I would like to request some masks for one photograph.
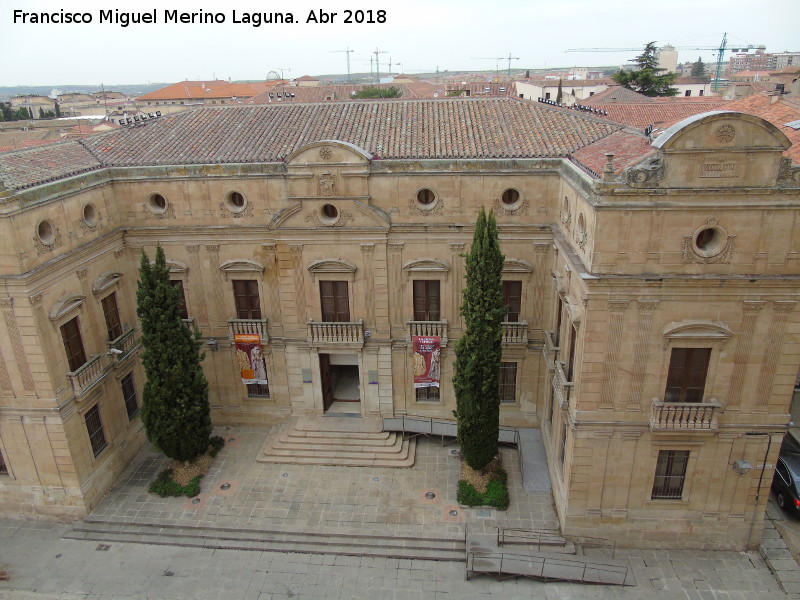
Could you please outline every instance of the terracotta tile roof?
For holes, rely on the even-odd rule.
[[[255,96],[271,87],[271,82],[241,83],[232,83],[222,80],[213,81],[187,81],[179,82],[141,96],[137,100],[142,101],[165,100],[194,100],[210,98],[229,98],[233,97],[246,98]]]
[[[296,81],[319,81],[319,79],[312,76],[306,75],[296,78]]]
[[[516,86],[514,82],[467,82],[466,85],[458,84],[449,84],[445,87],[449,93],[452,90],[469,90],[469,97],[517,97]]]
[[[800,100],[784,96],[774,97],[760,92],[731,102],[725,106],[725,110],[731,110],[751,114],[762,118],[770,122],[783,132],[793,144],[783,155],[792,158],[793,164],[800,164],[800,131],[784,124],[800,119]]]
[[[613,103],[591,102],[585,101],[586,105],[606,111],[608,115],[603,118],[631,127],[642,128],[652,125],[660,129],[666,128],[665,124],[671,124],[693,115],[714,110],[727,109],[728,101],[715,97],[711,99],[698,98],[687,102],[682,98],[672,98],[655,100],[651,98],[650,102],[634,103]]]
[[[597,93],[582,101],[583,104],[593,106],[600,104],[619,103],[652,103],[654,99],[619,85],[614,85],[601,92]]]
[[[64,141],[30,149],[0,154],[0,180],[7,189],[21,189],[99,168],[103,165],[78,141]]]
[[[8,188],[26,187],[100,166],[162,165],[228,163],[279,162],[292,152],[309,143],[325,139],[336,139],[354,144],[383,159],[513,158],[566,156],[619,130],[619,126],[578,114],[516,99],[438,99],[402,101],[359,101],[305,104],[202,107],[158,119],[141,126],[122,128],[73,141],[63,142],[41,149],[8,153],[0,156],[0,178]]]
[[[617,173],[626,168],[641,161],[647,155],[655,153],[655,149],[650,145],[650,140],[643,135],[624,131],[617,131],[609,136],[575,151],[572,156],[575,161],[586,167],[597,176],[601,176],[607,160],[606,153],[614,153],[613,164]]]
[[[252,99],[251,104],[267,104],[279,102],[292,102],[301,103],[352,100],[352,94],[366,86],[351,84],[341,84],[339,85],[324,85],[308,87],[281,85],[270,89],[260,94]],[[444,96],[444,86],[437,87],[432,84],[423,82],[416,82],[408,84],[396,83],[369,86],[383,88],[396,87],[400,89],[402,93],[401,100],[414,99],[433,98],[435,93],[439,91],[440,95]],[[289,93],[289,98],[285,95]]]

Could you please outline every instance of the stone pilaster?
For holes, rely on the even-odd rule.
[[[659,301],[638,301],[638,321],[634,352],[634,361],[632,370],[630,391],[627,406],[632,409],[638,409],[641,405],[649,353],[649,344],[652,327],[653,315],[658,306]]]
[[[302,328],[308,319],[306,307],[306,300],[302,259],[303,244],[290,244],[289,247],[291,255],[292,273],[295,291],[296,305],[298,328]]]
[[[740,404],[743,384],[751,351],[754,328],[759,314],[765,305],[765,302],[757,301],[745,301],[742,306],[743,314],[742,325],[733,359],[733,368],[726,403],[726,408],[738,407]]]
[[[2,309],[3,315],[22,382],[24,391],[34,392],[35,388],[33,379],[29,364],[15,314],[13,298],[4,298],[0,300],[0,308]],[[41,295],[39,295],[39,300],[41,300]]]
[[[389,253],[388,261],[389,277],[389,307],[391,328],[392,328],[391,336],[405,338],[405,324],[403,316],[403,295],[405,288],[402,270],[402,256],[404,243],[390,243],[387,245]]]
[[[768,406],[772,386],[780,355],[789,314],[796,304],[796,301],[776,301],[772,303],[773,317],[768,338],[768,343],[756,391],[756,406],[760,408]]]
[[[266,315],[269,319],[270,336],[283,337],[282,311],[281,310],[279,289],[280,285],[278,268],[277,247],[275,243],[262,244],[265,267],[264,276],[264,283],[267,293],[267,313]]]
[[[629,303],[629,300],[608,300],[608,307],[610,315],[608,343],[603,368],[603,380],[600,402],[600,408],[612,408],[615,400],[619,354],[620,350],[620,338],[624,322],[624,315]]]
[[[375,292],[374,271],[373,267],[375,244],[361,244],[362,262],[364,271],[365,293],[365,328],[374,330],[375,324]],[[358,315],[354,313],[353,318],[357,319]]]
[[[206,306],[205,297],[205,291],[207,288],[203,279],[203,275],[204,269],[201,267],[199,255],[199,245],[187,245],[186,248],[188,254],[189,272],[192,273],[186,283],[188,284],[186,289],[187,301],[194,314],[190,313],[189,316],[196,319],[196,323],[200,329],[209,327],[209,318]]]
[[[464,285],[464,278],[463,255],[465,247],[465,243],[449,243],[451,254],[451,284],[453,289],[450,295],[451,301],[447,315],[441,315],[448,319],[448,328],[460,332],[463,328],[463,319],[460,314],[460,308]]]

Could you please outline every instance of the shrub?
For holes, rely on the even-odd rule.
[[[210,447],[209,454],[212,458],[215,457],[224,446],[225,444],[224,438],[220,436],[216,435],[217,436],[211,436],[209,440],[209,445]]]
[[[473,485],[464,480],[459,480],[458,484],[457,499],[460,504],[471,506],[475,506],[483,504],[483,497]]]
[[[488,484],[486,493],[483,496],[484,503],[500,510],[507,510],[509,503],[509,495],[506,483],[500,479],[495,479]]]
[[[193,497],[198,495],[200,491],[200,481],[203,475],[198,475],[191,480],[186,486],[181,486],[173,480],[173,473],[171,468],[166,468],[160,472],[156,478],[150,485],[148,489],[149,492],[157,494],[161,497],[171,497],[184,496]]]
[[[486,492],[482,494],[471,484],[464,480],[459,480],[458,484],[457,499],[460,504],[468,506],[491,506],[500,510],[507,510],[510,501],[507,483],[507,473],[502,469],[498,469],[496,473],[496,477],[488,483]]]

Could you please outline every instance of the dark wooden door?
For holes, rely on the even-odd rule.
[[[332,369],[329,356],[328,354],[319,354],[320,362],[321,384],[322,389],[323,405],[324,412],[328,410],[334,401]]]

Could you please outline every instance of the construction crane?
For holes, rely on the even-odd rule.
[[[510,52],[507,57],[475,57],[474,60],[496,60],[496,76],[499,80],[499,61],[504,60],[508,60],[508,74],[509,80],[511,75],[511,60],[520,60],[520,57],[512,57]]]
[[[767,46],[750,44],[744,45],[727,45],[727,33],[724,33],[722,40],[719,46],[669,46],[675,50],[706,50],[715,51],[717,59],[716,64],[716,71],[713,88],[716,92],[718,89],[721,75],[724,53],[727,51],[733,52],[753,50],[765,50]],[[589,48],[569,49],[564,52],[624,52],[642,50],[642,47],[634,48]]]
[[[330,51],[333,53],[346,53],[347,61],[347,72],[348,82],[351,82],[350,59],[350,54],[354,52],[354,50],[349,49],[349,45],[346,50],[338,51]]]

